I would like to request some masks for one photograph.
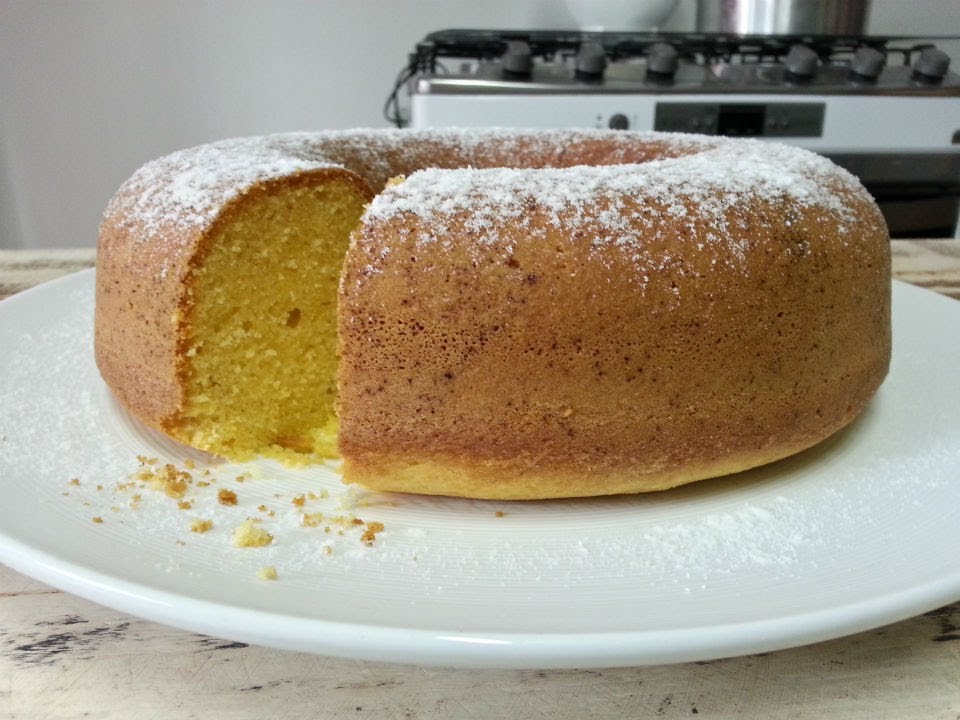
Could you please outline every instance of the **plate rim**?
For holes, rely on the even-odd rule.
[[[815,611],[793,613],[772,618],[679,629],[557,633],[484,632],[399,628],[388,625],[349,623],[270,612],[194,598],[83,567],[13,538],[0,529],[0,561],[25,575],[98,604],[171,627],[230,640],[279,649],[349,658],[431,666],[513,669],[615,667],[709,661],[803,646],[867,631],[937,609],[960,598],[960,569],[950,576],[888,594]],[[237,627],[282,627],[281,632],[236,631]],[[800,623],[806,630],[799,634],[793,629]],[[21,562],[22,557],[32,559],[34,563]],[[837,634],[838,621],[845,629]]]

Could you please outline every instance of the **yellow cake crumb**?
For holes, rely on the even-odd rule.
[[[323,514],[319,512],[314,513],[304,513],[302,516],[302,525],[305,527],[320,527],[323,522]]]
[[[102,517],[98,516],[96,516],[92,518],[92,522],[99,524],[103,524],[104,521]]]
[[[384,530],[384,524],[377,521],[366,522],[366,530],[361,536],[361,542],[368,546],[372,546],[377,534],[378,533]]]
[[[208,519],[194,519],[190,525],[190,531],[197,533],[203,533],[207,532],[213,528],[213,522]]]
[[[238,501],[236,493],[226,489],[222,489],[218,491],[218,500],[221,505],[236,505]]]
[[[247,519],[245,522],[235,528],[233,532],[233,545],[236,547],[262,547],[271,544],[274,539],[272,535],[263,529],[256,526],[254,519]]]
[[[153,469],[152,465],[156,464],[156,460],[139,457],[141,464],[140,470],[132,476],[136,480],[148,483],[155,488],[162,491],[167,495],[175,499],[180,499],[185,495],[192,480],[192,476],[186,472],[169,463],[158,469]],[[118,486],[118,489],[126,489],[126,486]]]
[[[278,574],[275,566],[266,566],[259,569],[257,573],[257,577],[262,580],[278,580]]]

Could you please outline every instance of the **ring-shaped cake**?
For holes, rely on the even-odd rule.
[[[890,360],[890,256],[887,230],[876,204],[853,176],[813,153],[779,144],[699,136],[599,131],[367,130],[291,134],[223,141],[174,153],[142,167],[122,186],[105,211],[98,244],[95,351],[102,376],[122,405],[139,420],[191,446],[235,460],[269,456],[300,463],[341,455],[345,480],[374,489],[505,499],[567,497],[656,490],[764,464],[810,447],[854,420],[880,385]]]

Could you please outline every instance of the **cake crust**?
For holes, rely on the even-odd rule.
[[[725,177],[722,185],[687,182],[708,163],[735,165],[729,157],[667,160],[681,168],[621,168],[610,192],[595,187],[588,206],[578,206],[574,186],[594,179],[593,171],[534,178],[469,171],[446,189],[430,174],[387,189],[366,214],[346,260],[341,289],[341,444],[346,478],[375,489],[423,492],[432,486],[450,494],[497,498],[556,497],[648,491],[747,469],[810,447],[853,420],[881,383],[889,363],[889,261],[886,229],[875,207],[850,180],[815,161],[797,168],[764,147],[733,144],[760,173],[778,173],[779,191],[762,192],[763,182]],[[496,208],[464,198],[499,187],[504,198]]]

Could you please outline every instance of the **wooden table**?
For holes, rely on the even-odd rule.
[[[801,648],[706,663],[582,671],[486,671],[425,668],[328,658],[243,645],[165,627],[105,608],[51,588],[0,565],[0,718],[11,720],[73,718],[335,718],[618,718],[909,718],[960,720],[960,603],[869,632]],[[960,299],[960,240],[893,241],[895,276]],[[0,251],[0,297],[94,263],[92,250],[30,252]]]

